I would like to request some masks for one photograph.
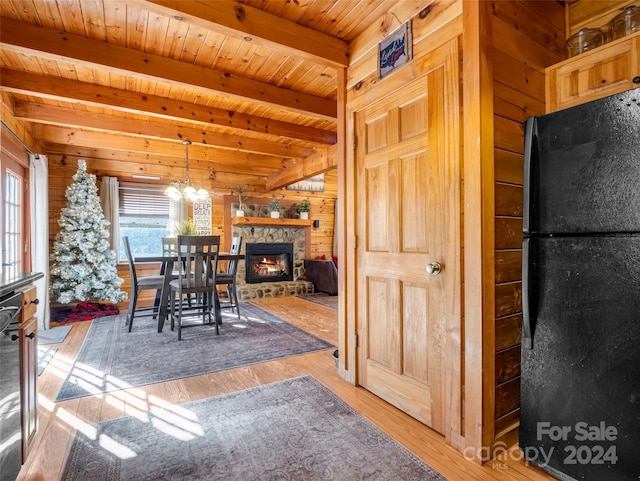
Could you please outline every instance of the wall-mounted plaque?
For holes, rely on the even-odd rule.
[[[378,52],[378,77],[383,78],[412,59],[412,49],[411,22],[407,22],[379,43]]]

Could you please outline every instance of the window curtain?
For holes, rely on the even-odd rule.
[[[183,199],[173,200],[173,198],[170,202],[169,214],[170,220],[168,228],[170,237],[177,236],[177,233],[182,225],[188,218],[188,207],[187,202]]]
[[[48,158],[43,155],[30,155],[30,206],[31,214],[30,219],[31,241],[31,263],[33,272],[42,272],[44,277],[34,282],[40,302],[37,306],[36,312],[39,328],[49,329],[50,325],[49,284],[49,222],[43,220],[49,218],[48,199]]]
[[[117,259],[120,246],[119,225],[119,183],[117,177],[112,177],[104,176],[101,183],[100,200],[105,219],[111,223],[108,228],[110,236],[110,241],[111,249],[116,252]]]

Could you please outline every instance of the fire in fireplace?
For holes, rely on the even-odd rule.
[[[245,252],[246,268],[246,283],[293,281],[293,243],[247,243]]]

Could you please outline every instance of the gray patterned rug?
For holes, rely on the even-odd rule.
[[[367,480],[390,481],[447,481],[444,477],[399,444],[336,396],[310,375],[138,415],[94,424],[95,431],[90,438],[78,431],[75,435],[62,476],[61,481],[149,481],[153,480],[262,481],[290,480],[295,481],[330,480],[344,481]]]
[[[320,304],[333,309],[336,310],[338,309],[338,296],[332,296],[325,293],[315,293],[311,294],[307,294],[299,295],[300,298],[309,301]]]
[[[236,315],[228,315],[223,320],[219,335],[215,335],[215,327],[199,326],[183,330],[183,341],[177,341],[177,331],[171,331],[167,322],[162,333],[157,333],[157,322],[148,317],[135,318],[133,332],[127,332],[124,315],[94,319],[79,353],[55,400],[59,401],[202,374],[332,348],[331,344],[250,303],[244,303],[241,309],[242,320],[238,321]]]

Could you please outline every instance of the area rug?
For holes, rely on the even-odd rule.
[[[42,373],[49,363],[57,351],[57,348],[52,348],[38,347],[38,351],[37,355],[38,359],[37,366],[37,373],[39,377]]]
[[[167,322],[162,333],[157,333],[157,322],[149,317],[135,318],[133,332],[128,332],[125,323],[125,315],[94,319],[78,355],[55,400],[58,401],[202,374],[332,348],[331,344],[250,303],[242,307],[242,320],[238,321],[236,315],[229,315],[224,319],[218,336],[213,326],[200,326],[183,329],[183,341],[177,341],[177,331],[171,331]]]
[[[320,304],[333,309],[336,310],[338,309],[338,296],[331,296],[327,294],[323,293],[315,293],[313,294],[307,294],[299,295],[300,298],[309,301]]]
[[[46,330],[38,330],[38,345],[57,344],[63,342],[66,337],[72,328],[72,325],[66,325],[64,326],[56,327]]]
[[[97,423],[75,435],[63,472],[61,481],[134,481],[169,480],[246,481],[251,480],[272,481],[281,480],[300,481],[323,480],[347,481],[364,480],[391,481],[447,481],[444,477],[366,419],[311,376],[305,376],[133,416]]]

